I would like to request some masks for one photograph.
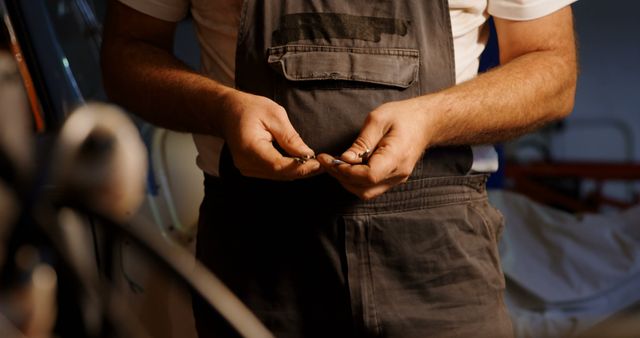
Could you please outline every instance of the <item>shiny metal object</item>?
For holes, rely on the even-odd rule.
[[[367,148],[366,148],[364,152],[357,155],[362,159],[363,162],[366,162],[369,158],[372,152],[371,149]]]
[[[317,157],[314,155],[310,156],[308,155],[304,155],[306,156],[298,157],[293,157],[293,158],[297,163],[302,164],[306,163],[309,160],[314,159]]]

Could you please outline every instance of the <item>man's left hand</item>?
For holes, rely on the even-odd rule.
[[[429,144],[431,127],[431,118],[434,114],[425,113],[425,109],[421,109],[420,104],[424,104],[425,100],[416,98],[407,100],[391,102],[381,105],[369,114],[359,135],[351,147],[337,158],[327,154],[319,154],[318,159],[320,164],[348,190],[364,200],[372,199],[382,194],[394,186],[404,182],[408,179],[416,163]]]

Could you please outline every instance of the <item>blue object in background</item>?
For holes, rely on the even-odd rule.
[[[499,65],[499,51],[497,37],[494,23],[492,18],[489,18],[488,23],[490,33],[487,45],[480,58],[479,73],[484,72],[494,67]],[[496,144],[495,146],[499,159],[499,170],[491,175],[487,183],[487,188],[500,188],[504,187],[504,152],[502,144]]]

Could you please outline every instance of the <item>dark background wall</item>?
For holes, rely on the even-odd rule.
[[[609,160],[631,160],[640,161],[640,21],[638,17],[640,10],[640,1],[628,0],[583,0],[575,3],[574,8],[577,35],[579,40],[580,73],[574,113],[568,118],[565,132],[553,142],[553,152],[558,158]],[[630,132],[629,139],[625,139],[625,132]]]

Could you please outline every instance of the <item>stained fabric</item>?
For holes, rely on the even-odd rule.
[[[279,26],[273,33],[273,41],[277,44],[283,44],[303,40],[316,40],[321,39],[325,40],[336,39],[352,39],[379,42],[382,34],[395,34],[405,36],[411,21],[402,19],[364,16],[360,16],[337,13],[296,13],[283,15]]]

